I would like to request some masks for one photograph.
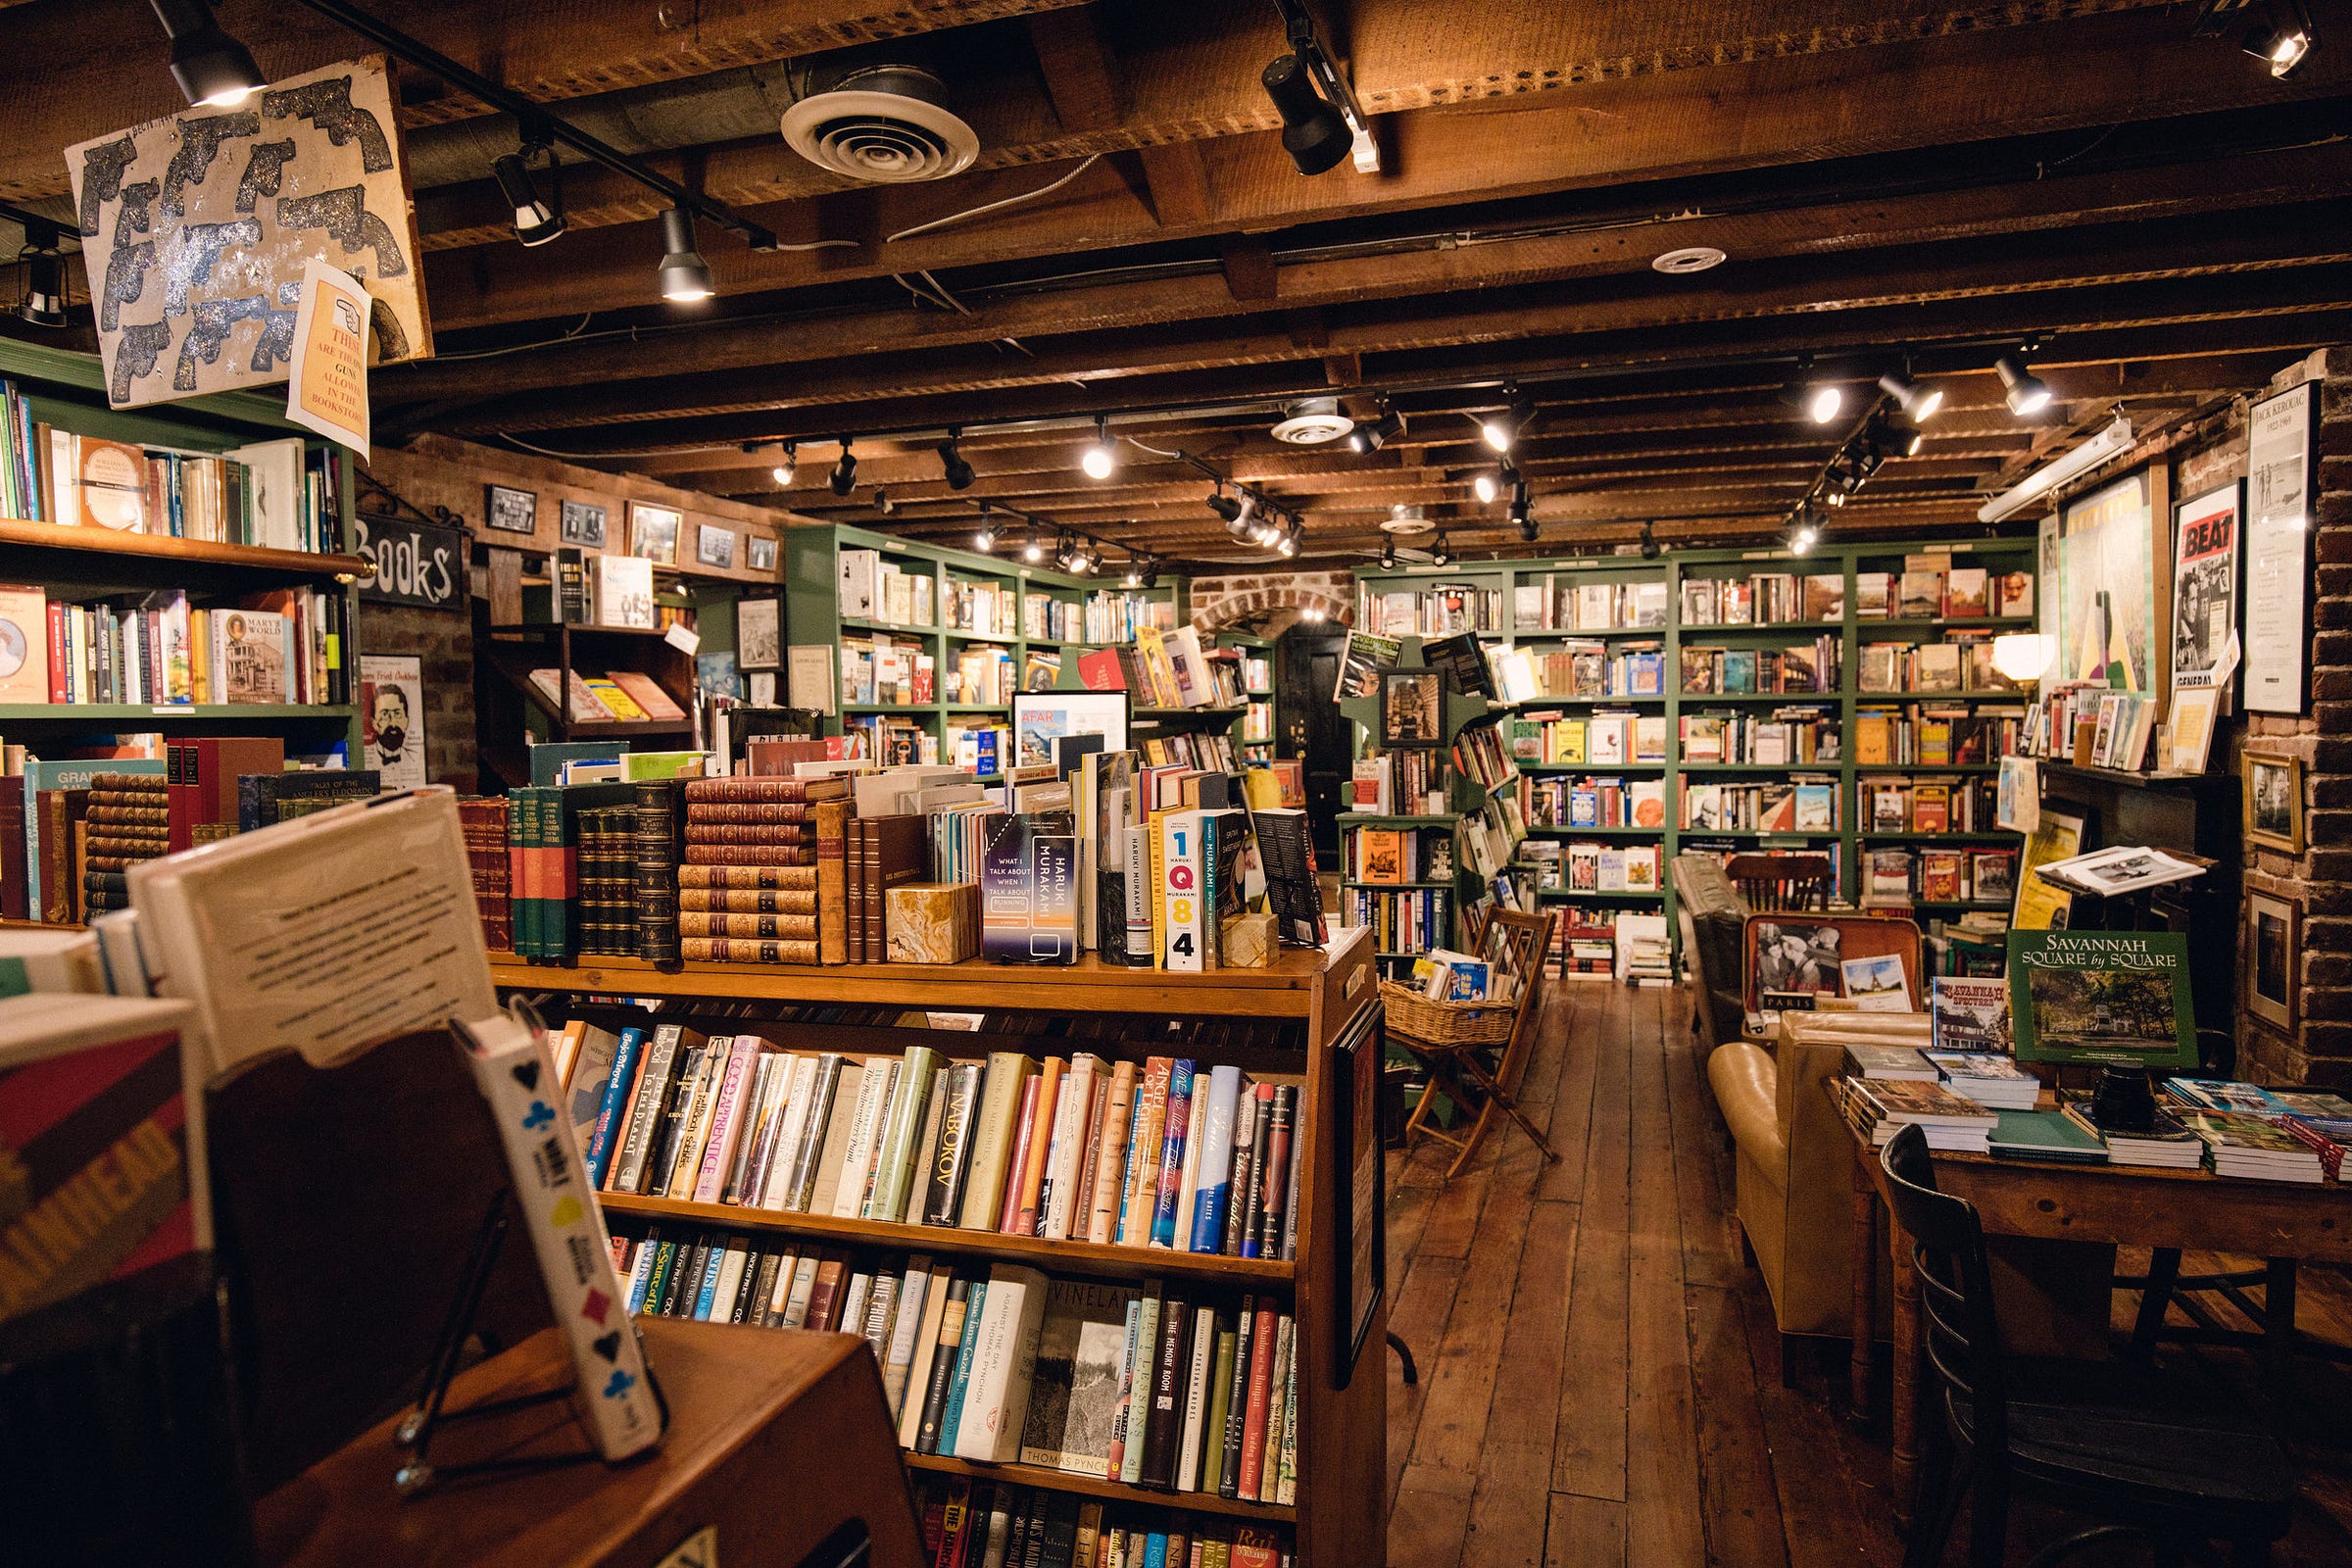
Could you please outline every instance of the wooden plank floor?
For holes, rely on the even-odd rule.
[[[1562,1156],[1548,1165],[1514,1128],[1493,1135],[1459,1177],[1443,1178],[1453,1152],[1434,1142],[1389,1158],[1391,1326],[1414,1350],[1421,1381],[1408,1390],[1389,1357],[1389,1561],[1397,1568],[1803,1568],[1899,1563],[1902,1547],[1891,1527],[1883,1415],[1872,1433],[1846,1421],[1843,1360],[1800,1352],[1788,1388],[1762,1278],[1741,1262],[1728,1149],[1690,1030],[1687,992],[1555,984],[1521,1102]],[[2309,1398],[2280,1417],[2302,1470],[2306,1505],[2278,1564],[2352,1563],[2352,1376],[2307,1361]],[[2165,1351],[2164,1371],[2224,1400],[2257,1401],[2249,1358],[2230,1350]],[[2340,1279],[2307,1271],[2300,1310],[2305,1329],[2352,1345],[2352,1298]],[[2012,1563],[2070,1531],[2066,1516],[2019,1509],[2012,1520]],[[2073,1559],[2088,1568],[2145,1562],[2129,1551]],[[2118,1293],[2118,1320],[2126,1326],[2135,1297]]]

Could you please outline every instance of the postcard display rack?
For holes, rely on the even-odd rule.
[[[1376,1097],[1381,1010],[1367,935],[1341,930],[1325,951],[1285,950],[1265,968],[1188,975],[1102,965],[1092,954],[1075,965],[1018,968],[969,961],[955,965],[749,966],[590,958],[560,968],[493,956],[493,977],[507,995],[530,995],[547,1018],[582,1016],[612,1028],[672,1020],[716,1033],[756,1032],[780,1050],[888,1057],[921,1045],[948,1061],[984,1061],[992,1050],[1053,1054],[1091,1050],[1113,1063],[1162,1054],[1193,1057],[1202,1075],[1218,1064],[1301,1085],[1296,1259],[1229,1256],[605,1193],[607,1225],[625,1236],[658,1222],[802,1240],[882,1259],[926,1252],[959,1265],[1025,1264],[1055,1278],[1123,1285],[1155,1280],[1204,1301],[1273,1292],[1297,1320],[1298,1479],[1295,1504],[1247,1502],[1208,1492],[1170,1492],[1025,1463],[988,1464],[904,1451],[910,1478],[959,1476],[1074,1494],[1131,1518],[1166,1511],[1262,1527],[1285,1541],[1300,1568],[1346,1568],[1382,1559],[1379,1492],[1385,1472],[1385,1243]],[[923,1026],[941,1010],[980,1015],[976,1029]]]
[[[342,667],[356,691],[359,664],[351,584],[373,571],[372,563],[353,555],[270,548],[10,516],[0,508],[0,581],[41,589],[52,603],[117,603],[153,591],[178,590],[198,604],[232,605],[245,596],[288,588],[318,590],[342,600]],[[15,415],[73,434],[183,453],[211,453],[301,433],[282,418],[283,400],[243,393],[219,394],[155,409],[115,412],[107,407],[102,368],[96,358],[0,338],[0,380],[24,398]],[[357,704],[223,704],[0,702],[0,735],[40,755],[44,744],[74,744],[96,734],[160,730],[172,738],[266,731],[284,735],[289,753],[322,751],[341,742],[352,766],[359,766],[363,728]],[[351,467],[339,449],[325,448],[338,474],[340,536],[352,538]],[[18,627],[30,642],[45,628]],[[311,440],[305,450],[314,454],[326,444]]]
[[[1468,837],[1486,831],[1497,865],[1507,864],[1520,840],[1515,823],[1491,808],[1495,797],[1518,789],[1521,775],[1512,769],[1490,785],[1455,763],[1455,753],[1467,730],[1492,726],[1508,711],[1483,697],[1461,693],[1421,662],[1422,637],[1406,636],[1398,665],[1387,674],[1402,677],[1428,675],[1439,687],[1438,733],[1426,742],[1391,741],[1384,725],[1384,695],[1342,698],[1339,710],[1352,724],[1357,759],[1383,753],[1394,759],[1395,812],[1345,810],[1336,818],[1343,837],[1342,916],[1354,919],[1359,902],[1427,900],[1436,913],[1426,940],[1409,948],[1396,935],[1376,955],[1393,971],[1434,947],[1462,948],[1467,939],[1462,923],[1466,912],[1493,899],[1492,877],[1477,869]],[[1423,759],[1440,773],[1446,811],[1422,810],[1428,802],[1404,800],[1401,777]],[[1361,862],[1362,847],[1376,838],[1398,847],[1394,869],[1376,873]],[[1366,929],[1402,931],[1402,915],[1384,918],[1373,908]],[[1445,857],[1444,864],[1431,864],[1432,850]]]
[[[1024,562],[1008,530],[998,554],[980,554],[836,525],[785,530],[783,640],[789,649],[832,648],[833,705],[825,728],[829,736],[898,725],[938,741],[942,762],[954,762],[956,732],[969,725],[1008,725],[1013,692],[1026,689],[1049,661],[1054,666],[1047,690],[1082,690],[1077,659],[1090,649],[1133,643],[1117,612],[1132,602],[1168,604],[1176,626],[1187,623],[1190,584],[1164,573],[1153,588],[1123,589],[1114,576],[1082,578]],[[873,693],[874,701],[847,701],[844,662],[878,642],[922,656],[931,670],[928,692]],[[843,613],[843,561],[850,552],[873,552],[881,575],[906,583],[903,600],[877,590],[867,617]],[[1003,663],[984,701],[956,701],[958,671],[971,662],[984,666],[1002,655]],[[1231,724],[1234,714],[1220,710],[1219,722]]]
[[[1997,777],[1998,746],[1968,761],[1907,762],[1896,749],[1884,760],[1858,761],[1858,718],[1887,715],[1890,729],[1922,710],[2021,714],[2032,693],[2013,689],[1886,690],[1864,685],[1863,655],[1872,645],[1926,646],[2037,629],[2036,612],[1999,614],[2004,587],[2018,610],[2041,601],[2032,537],[1928,544],[1883,541],[1818,547],[1801,558],[1783,551],[1679,550],[1653,560],[1623,556],[1462,564],[1446,568],[1358,568],[1356,631],[1392,639],[1477,634],[1492,660],[1516,647],[1540,658],[1570,643],[1600,646],[1611,663],[1631,648],[1662,655],[1662,678],[1655,693],[1592,695],[1539,696],[1507,703],[1516,711],[1589,719],[1594,711],[1663,716],[1665,758],[1601,763],[1519,760],[1524,802],[1548,779],[1662,780],[1662,822],[1605,827],[1539,825],[1540,812],[1528,812],[1530,838],[1658,846],[1664,868],[1656,891],[1539,890],[1538,899],[1569,905],[1573,914],[1662,910],[1675,930],[1672,861],[1679,853],[1786,852],[1833,857],[1839,899],[1860,903],[1873,849],[2018,850],[2021,836],[1991,828],[1988,809],[1969,832],[1874,829],[1870,815],[1874,783],[1893,777],[1949,784],[1954,796]],[[1684,753],[1685,721],[1692,717],[1768,719],[1783,709],[1816,709],[1838,733],[1838,760],[1825,762],[1689,761]],[[1791,832],[1685,826],[1685,793],[1698,785],[1757,784],[1793,775],[1832,785],[1833,825]],[[1685,651],[1770,652],[1816,643],[1837,658],[1838,677],[1821,691],[1686,691]],[[1902,576],[1925,556],[1936,570],[1985,574],[1985,613],[1903,614]],[[1645,625],[1559,626],[1556,604],[1579,586],[1651,584]],[[1798,595],[1786,606],[1750,605],[1743,624],[1690,615],[1687,585],[1700,599],[1719,585],[1769,575],[1793,577]],[[1956,917],[1973,908],[2006,910],[2010,899],[1929,899],[1916,890],[1896,907],[1922,921]],[[1866,575],[1895,580],[1883,613],[1858,613],[1857,580]],[[1806,605],[1801,591],[1808,576],[1838,579],[1835,605]],[[1542,615],[1521,616],[1548,587]],[[1886,653],[1879,652],[1872,672],[1882,686]],[[1898,658],[1894,684],[1904,684],[1909,667]]]

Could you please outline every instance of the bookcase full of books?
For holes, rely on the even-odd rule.
[[[1267,967],[1184,975],[1083,961],[1074,965],[736,966],[584,957],[563,967],[494,961],[494,978],[607,1056],[586,1075],[623,1085],[612,1135],[586,1152],[637,1311],[864,1333],[875,1348],[918,1506],[944,1503],[949,1518],[1010,1510],[1014,1526],[1200,1539],[1231,1563],[1333,1568],[1380,1560],[1385,1381],[1376,987],[1366,936],[1344,931],[1325,951],[1285,951]],[[724,1068],[741,1110],[734,1135],[709,1130],[703,1154],[662,1145],[660,1082],[676,1082],[678,1055],[701,1050],[710,1086]],[[1188,1224],[1164,1225],[1174,1192],[1194,1206]],[[758,1106],[782,1107],[763,1133]]]
[[[337,448],[306,439],[282,418],[283,397],[228,393],[155,409],[110,410],[97,358],[0,338],[0,731],[8,788],[0,793],[0,841],[23,846],[24,870],[12,869],[0,917],[71,923],[88,911],[86,875],[119,881],[122,863],[163,853],[168,839],[147,817],[94,838],[84,869],[74,859],[94,778],[109,774],[112,794],[137,794],[177,782],[178,757],[193,743],[258,736],[277,747],[277,764],[362,766],[354,583],[373,566],[349,549],[353,519],[349,466]]]
[[[959,764],[993,779],[1013,698],[1020,691],[1080,689],[1078,661],[1090,651],[1133,644],[1141,627],[1171,630],[1186,623],[1190,588],[1183,578],[1161,575],[1153,587],[1124,587],[1113,577],[1076,577],[1030,561],[1008,532],[993,554],[960,550],[838,525],[786,530],[784,640],[790,647],[832,649],[837,701],[827,733],[863,736],[877,760]]]
[[[1838,899],[1907,912],[1929,926],[2009,906],[2021,840],[1992,821],[1998,758],[2015,748],[2029,696],[1997,672],[1994,638],[2038,625],[2034,540],[2003,537],[1962,542],[1826,544],[1799,558],[1781,551],[1717,550],[1358,570],[1357,633],[1383,639],[1478,637],[1510,718],[1504,722],[1528,837],[1518,860],[1540,901],[1566,905],[1558,948],[1571,968],[1602,969],[1621,912],[1675,917],[1670,864],[1678,854],[1789,853],[1829,858]]]

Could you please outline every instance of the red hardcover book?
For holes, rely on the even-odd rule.
[[[198,737],[186,743],[195,753],[195,768],[189,780],[201,790],[202,821],[234,825],[239,821],[238,778],[251,774],[272,774],[284,772],[285,751],[282,737]]]
[[[1263,1466],[1272,1396],[1271,1379],[1277,1314],[1271,1297],[1260,1297],[1252,1329],[1251,1365],[1249,1397],[1243,1434],[1239,1494],[1243,1500],[1259,1501],[1259,1479]]]
[[[1041,1075],[1031,1074],[1024,1081],[1016,1123],[1015,1141],[1007,1168],[1008,1176],[999,1226],[1000,1233],[1021,1233],[1016,1230],[1021,1200],[1022,1175],[1033,1155],[1033,1147],[1037,1141],[1036,1124],[1040,1100]]]
[[[1082,684],[1087,690],[1117,691],[1126,690],[1126,683],[1116,649],[1102,649],[1081,655],[1077,666]]]

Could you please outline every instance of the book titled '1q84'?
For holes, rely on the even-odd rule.
[[[580,1156],[552,1059],[539,1033],[502,1014],[456,1026],[506,1153],[513,1193],[575,1370],[574,1405],[603,1459],[615,1462],[650,1447],[662,1435],[662,1419],[612,1258],[612,1249]]]

